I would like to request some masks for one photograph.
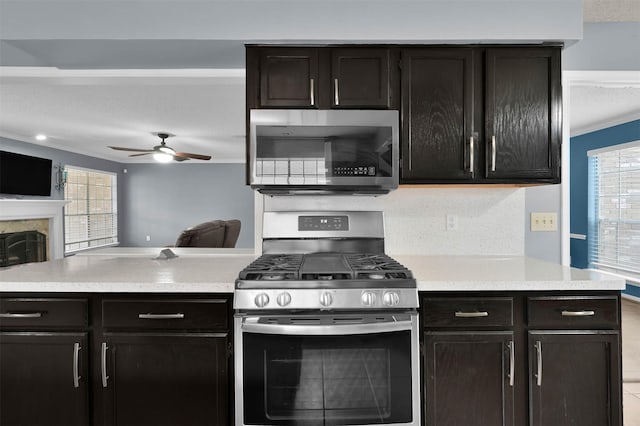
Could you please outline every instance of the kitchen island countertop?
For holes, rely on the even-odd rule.
[[[19,265],[0,270],[0,292],[123,292],[204,293],[232,293],[239,272],[258,256],[250,249],[172,249],[178,257],[170,259],[156,259],[161,248],[112,248],[99,250],[52,261]],[[412,271],[420,291],[478,291],[619,290],[624,289],[625,281],[615,276],[588,270],[581,270],[523,256],[442,256],[390,255]]]

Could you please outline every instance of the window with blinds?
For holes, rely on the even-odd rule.
[[[588,152],[589,158],[589,173],[590,179],[588,240],[589,244],[589,262],[591,267],[621,274],[636,282],[640,282],[640,141],[636,141]]]
[[[117,217],[116,174],[67,166],[65,169],[67,177],[67,182],[65,186],[65,200],[70,201],[64,208],[65,240],[65,254],[85,249],[115,244],[118,240],[117,231]]]

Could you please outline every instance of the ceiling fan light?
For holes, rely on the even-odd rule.
[[[153,157],[155,161],[163,163],[167,163],[172,161],[173,160],[173,156],[171,154],[163,152],[158,152],[153,154]]]
[[[175,150],[169,147],[165,146],[162,146],[158,148],[158,150],[165,154],[171,155],[172,156],[176,154]]]

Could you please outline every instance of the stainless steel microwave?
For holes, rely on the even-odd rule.
[[[399,168],[399,111],[379,110],[285,110],[263,109],[250,111],[249,177],[251,187],[263,193],[273,195],[312,194],[383,194],[397,188]]]

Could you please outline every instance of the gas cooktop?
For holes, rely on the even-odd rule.
[[[385,254],[375,253],[313,253],[309,254],[267,254],[260,257],[239,273],[239,281],[320,281],[343,280],[376,280],[409,279],[413,278],[411,272],[402,265]]]

